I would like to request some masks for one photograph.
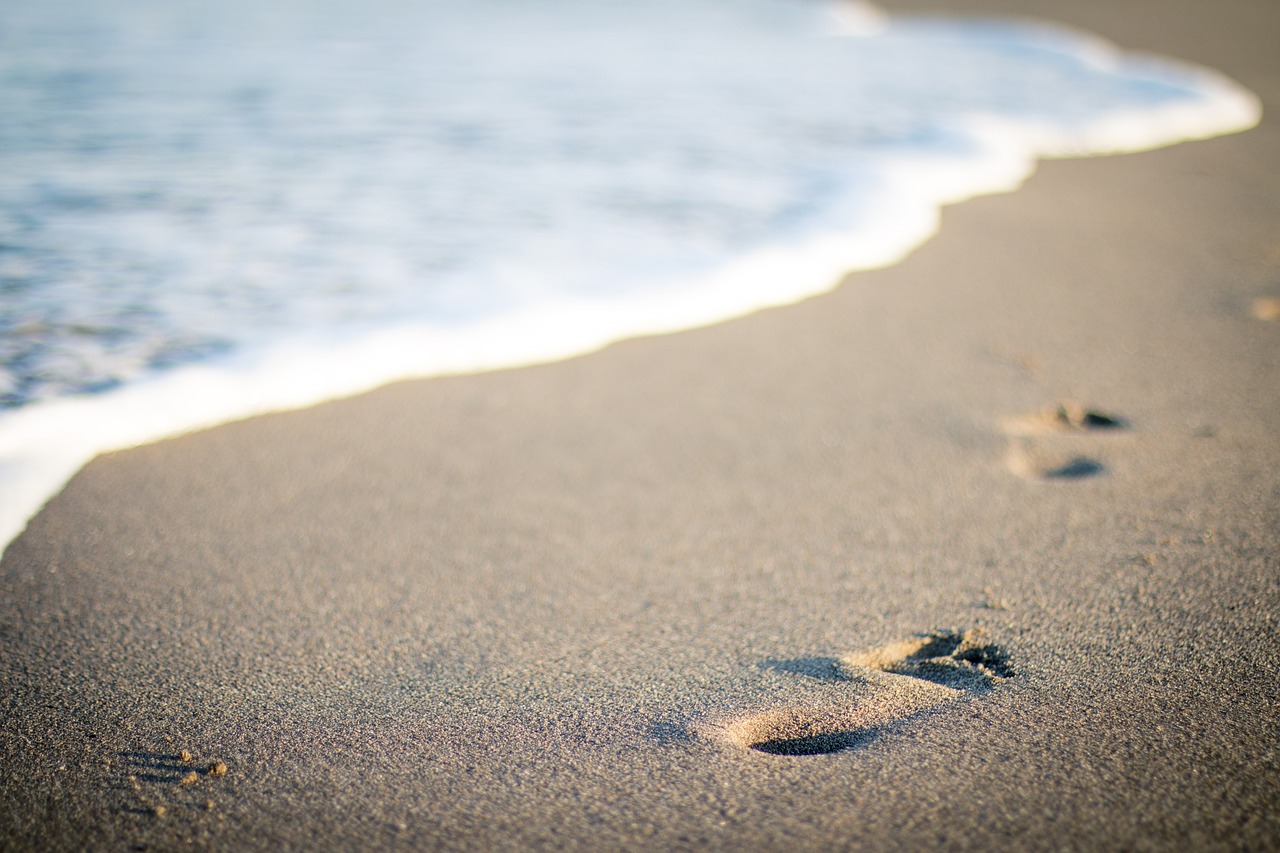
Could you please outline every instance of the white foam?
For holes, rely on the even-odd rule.
[[[1047,43],[1118,73],[1177,83],[1195,96],[1146,109],[1130,108],[1077,125],[1056,123],[1044,116],[1009,117],[977,112],[957,131],[966,144],[948,149],[895,149],[878,154],[878,186],[847,209],[833,203],[822,226],[739,253],[708,269],[686,270],[657,288],[595,293],[562,293],[462,322],[417,320],[341,337],[292,335],[288,342],[241,349],[229,358],[169,370],[105,393],[43,401],[0,416],[0,542],[10,543],[51,496],[94,456],[247,417],[303,407],[356,394],[399,379],[467,373],[553,361],[587,353],[624,338],[679,331],[794,302],[832,289],[846,272],[892,265],[936,232],[941,207],[976,195],[1014,190],[1032,173],[1037,158],[1136,151],[1243,130],[1261,118],[1258,99],[1218,73],[1164,60],[1126,56],[1103,41],[1055,27],[1008,30],[1010,38]],[[843,3],[844,27],[861,38],[902,37],[904,29],[864,3]]]

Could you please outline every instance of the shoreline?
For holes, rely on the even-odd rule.
[[[1274,673],[1280,665],[1280,445],[1279,326],[1252,314],[1254,299],[1279,296],[1280,134],[1268,113],[1254,131],[1134,155],[1044,162],[1021,190],[945,208],[941,232],[897,266],[853,275],[828,295],[677,335],[629,340],[563,363],[471,376],[405,382],[301,411],[257,418],[94,459],[50,502],[0,560],[0,633],[5,649],[0,828],[5,849],[122,844],[270,847],[769,849],[1280,847],[1280,729]],[[1222,71],[1277,107],[1280,75],[1267,43],[1280,11],[1256,0],[1231,0],[1208,20],[1194,2],[1113,5],[955,0],[949,12],[1034,14]],[[927,11],[925,2],[891,0],[890,13]]]
[[[1139,79],[1184,90],[1184,100],[1110,116],[1102,112],[1090,122],[1039,125],[1028,119],[973,116],[965,138],[977,151],[968,155],[901,153],[881,160],[876,171],[884,187],[857,207],[878,210],[874,224],[833,221],[793,240],[767,243],[688,275],[681,288],[664,281],[656,294],[623,293],[599,300],[571,296],[454,325],[409,316],[373,331],[323,334],[301,330],[271,343],[246,344],[225,356],[122,380],[119,386],[103,393],[50,398],[0,413],[0,555],[49,498],[94,457],[257,416],[290,411],[363,394],[391,382],[464,375],[547,364],[592,353],[619,341],[681,332],[796,303],[831,291],[847,276],[899,263],[936,234],[943,208],[982,196],[1016,191],[1044,160],[1134,153],[1250,130],[1261,120],[1256,96],[1214,69],[1169,59],[1134,55],[1085,32],[1061,25],[1039,24],[1001,37],[1005,48],[1061,51],[1089,65],[1113,70],[1118,79]]]

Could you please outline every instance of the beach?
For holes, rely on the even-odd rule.
[[[1264,0],[1101,3],[891,0],[888,12],[1035,16],[1082,28],[1124,46],[1218,68],[1263,99],[1263,124],[1247,132],[1140,154],[1045,162],[1021,190],[948,207],[940,233],[898,266],[852,275],[830,294],[695,331],[623,342],[579,359],[516,370],[407,382],[305,410],[255,418],[94,459],[32,521],[0,561],[0,849],[517,849],[1280,849],[1280,326],[1266,300],[1280,298],[1280,64],[1274,55],[1280,8]]]

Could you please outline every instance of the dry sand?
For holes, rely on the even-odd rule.
[[[1280,121],[1244,134],[1138,155],[1046,164],[1023,191],[950,208],[941,235],[899,267],[852,277],[832,295],[693,333],[630,342],[557,366],[405,384],[302,412],[256,419],[95,460],[37,517],[0,563],[0,846],[7,848],[348,848],[1095,849],[1280,848],[1280,326],[1256,305],[1280,296]],[[1218,67],[1252,89],[1280,116],[1280,5],[1270,1],[953,0],[950,9],[1043,14],[1121,42]]]

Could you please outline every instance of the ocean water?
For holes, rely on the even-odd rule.
[[[93,455],[225,421],[357,393],[391,380],[533,363],[584,353],[621,338],[694,327],[823,292],[845,272],[893,263],[935,232],[941,205],[1017,187],[1040,158],[1133,151],[1250,128],[1260,117],[1256,98],[1212,70],[1125,53],[1093,37],[1045,24],[889,17],[865,3],[812,0],[435,0],[218,0],[0,0],[0,492],[0,546],[10,541],[48,498]]]

